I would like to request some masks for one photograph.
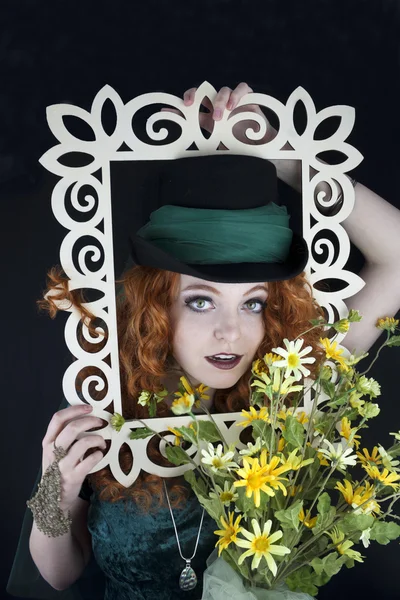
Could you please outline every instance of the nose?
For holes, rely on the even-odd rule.
[[[236,341],[241,338],[241,333],[239,321],[237,317],[226,317],[217,324],[214,331],[214,334],[217,340],[224,340],[227,342],[232,343]]]

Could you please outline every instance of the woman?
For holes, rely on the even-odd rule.
[[[195,217],[184,241],[172,236],[167,247],[162,245],[156,223],[145,227],[132,240],[134,267],[125,274],[118,312],[118,318],[123,394],[123,413],[126,418],[143,418],[149,415],[136,401],[142,389],[158,391],[165,385],[171,393],[158,406],[157,416],[170,415],[169,406],[180,376],[185,373],[193,386],[202,383],[210,387],[210,409],[216,412],[236,411],[248,407],[246,383],[252,361],[281,343],[284,337],[292,339],[307,328],[308,320],[324,314],[313,299],[303,271],[308,258],[305,243],[280,221],[278,237],[274,238],[273,220],[285,216],[280,211],[267,214],[266,223],[252,221],[244,226],[244,212],[239,221],[226,229],[226,222],[214,238],[218,244],[207,238],[211,223]],[[43,577],[56,589],[67,589],[81,576],[91,556],[92,542],[96,560],[106,574],[106,598],[199,598],[201,594],[201,573],[215,543],[214,524],[206,515],[202,529],[198,528],[200,513],[196,500],[182,479],[168,480],[170,496],[176,495],[173,505],[183,557],[190,556],[198,538],[197,552],[192,564],[199,577],[199,585],[191,592],[179,592],[178,579],[181,568],[174,531],[160,478],[143,474],[128,490],[114,481],[106,469],[85,478],[104,455],[95,448],[107,450],[101,437],[87,436],[74,443],[78,434],[101,425],[81,407],[69,407],[58,412],[51,421],[43,441],[43,473],[54,461],[54,445],[66,449],[67,454],[58,462],[62,487],[60,507],[66,516],[69,509],[72,515],[71,529],[61,535],[49,538],[33,524],[30,546],[33,559]],[[206,157],[182,160],[208,161],[207,177],[204,181],[190,169],[170,165],[175,172],[164,188],[164,200],[187,202],[187,186],[192,181],[192,207],[198,211],[203,199],[215,210],[248,210],[251,201],[255,211],[276,198],[275,174],[264,166],[259,170],[259,159],[241,157],[253,176],[249,178],[245,168],[232,171],[231,157],[226,157],[229,169],[221,172],[221,158]],[[205,250],[193,249],[194,255],[187,259],[187,244],[197,237],[200,222],[207,240],[207,259],[201,260]],[[350,349],[367,350],[371,333],[362,320],[358,332],[360,344],[344,344]],[[324,358],[317,344],[322,331],[314,330],[304,336],[305,344],[313,347],[314,355]],[[232,242],[234,230],[245,238],[232,260]],[[210,182],[214,173],[222,189],[198,189]],[[391,312],[375,306],[369,310],[374,319]],[[269,240],[276,243],[263,245],[264,226],[271,227]],[[62,275],[53,271],[50,283],[55,286],[62,281]],[[126,452],[120,462],[129,468],[132,457]],[[66,296],[79,306],[80,299],[66,292]],[[318,360],[310,370],[313,377],[318,365]],[[230,364],[225,354],[235,355]],[[253,249],[255,238],[262,246]],[[186,221],[180,231],[188,231]],[[154,447],[151,451],[155,459],[157,451]],[[183,244],[183,252],[175,252]]]

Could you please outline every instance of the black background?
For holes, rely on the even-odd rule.
[[[0,165],[3,284],[2,400],[4,421],[2,431],[3,482],[1,498],[2,546],[0,593],[9,598],[4,590],[17,544],[21,522],[41,459],[41,442],[51,416],[61,401],[61,378],[70,360],[63,341],[63,314],[53,322],[37,312],[35,302],[44,286],[46,269],[58,262],[59,247],[65,232],[51,213],[50,194],[57,179],[38,164],[39,157],[57,142],[48,128],[45,115],[46,106],[63,102],[89,109],[95,95],[106,82],[115,88],[125,102],[144,92],[163,91],[182,96],[184,91],[207,80],[218,90],[226,84],[232,88],[244,80],[256,91],[271,94],[283,102],[299,84],[311,94],[318,110],[338,103],[356,107],[356,124],[349,140],[366,157],[352,175],[400,209],[398,189],[399,90],[399,5],[396,1],[316,0],[231,1],[227,0],[180,1],[148,0],[145,5],[134,2],[55,1],[48,3],[39,0],[2,4],[0,26]],[[399,546],[397,541],[382,547],[374,542],[368,549],[358,548],[368,558],[351,570],[344,569],[318,594],[318,599],[383,598],[390,600],[400,597],[400,584],[398,580]],[[383,352],[369,374],[382,383],[381,415],[373,421],[364,439],[389,445],[388,431],[399,430],[400,414],[395,374],[400,360],[397,348]],[[122,233],[116,253],[117,265],[122,265],[126,249]],[[360,254],[352,247],[353,270],[361,268]],[[370,350],[370,358],[375,356],[381,338]],[[124,220],[116,214],[114,228]]]

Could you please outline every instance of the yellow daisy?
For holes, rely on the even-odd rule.
[[[268,368],[265,362],[261,359],[258,359],[254,361],[252,365],[252,369],[253,373],[257,375],[261,375],[263,373],[268,373]]]
[[[362,452],[355,452],[362,464],[367,466],[372,465],[372,466],[376,465],[380,465],[382,463],[382,459],[379,453],[379,449],[376,445],[373,449],[371,455],[366,448],[363,448]]]
[[[245,558],[253,555],[251,569],[257,569],[262,558],[264,557],[270,570],[275,577],[277,570],[277,565],[272,555],[283,556],[290,553],[290,549],[282,545],[274,545],[274,542],[283,537],[283,532],[278,530],[269,536],[273,520],[267,520],[265,524],[262,532],[256,519],[252,519],[252,525],[254,533],[252,533],[243,528],[241,532],[248,540],[240,539],[236,540],[236,545],[245,548],[249,549],[239,557],[238,564],[241,565]]]
[[[298,470],[302,467],[314,462],[314,458],[311,458],[303,460],[301,456],[296,456],[297,452],[298,452],[299,448],[297,448],[291,452],[287,458],[283,456],[281,458],[282,465],[285,465],[292,470]]]
[[[332,532],[327,532],[336,548],[339,554],[348,556],[354,560],[359,562],[363,562],[363,556],[357,551],[350,549],[355,544],[349,540],[343,541],[346,535],[337,528],[338,527],[333,527]]]
[[[281,360],[282,357],[278,355],[271,352],[272,353],[269,353],[265,354],[263,358],[265,363],[269,366],[273,366],[275,362]]]
[[[381,318],[377,320],[376,325],[376,327],[381,329],[390,331],[394,334],[395,330],[399,323],[399,320],[396,319],[392,317],[384,317],[386,318]]]
[[[277,451],[280,452],[282,452],[285,447],[286,442],[284,438],[282,437],[279,438],[279,439]]]
[[[328,338],[320,338],[320,343],[324,346],[325,350],[326,358],[328,359],[332,359],[338,362],[343,370],[346,371],[349,369],[345,361],[345,358],[341,356],[344,350],[343,349],[338,349],[337,346],[338,342],[335,341],[331,343]]]
[[[298,516],[300,521],[307,527],[311,529],[312,528],[316,525],[317,519],[319,517],[311,517],[313,518],[308,517],[306,520],[304,510],[302,507],[301,509]]]
[[[175,429],[169,426],[166,428],[172,433],[175,435],[174,444],[174,445],[179,446],[180,444],[180,439],[183,439],[183,437],[182,433]]]
[[[186,414],[190,412],[195,401],[195,396],[188,393],[184,393],[186,394],[181,395],[172,402],[171,407],[172,412],[176,415]]]
[[[321,467],[322,466],[330,466],[330,464],[325,456],[322,452],[318,451],[317,452],[317,458],[319,459]]]
[[[263,491],[270,496],[274,496],[275,494],[271,488],[265,485],[267,479],[264,475],[266,469],[260,467],[258,459],[243,458],[243,467],[236,472],[242,479],[234,482],[234,487],[239,487],[246,486],[246,497],[250,498],[254,493],[254,503],[256,507],[260,507],[260,491]]]
[[[229,546],[233,542],[237,543],[237,534],[243,529],[239,525],[243,515],[239,515],[233,524],[234,512],[229,512],[229,522],[227,522],[223,515],[220,519],[221,524],[224,529],[214,531],[214,534],[221,536],[215,545],[216,547],[219,546],[218,551],[218,556],[220,556],[221,552]]]
[[[174,444],[175,445],[180,445],[180,440],[184,438],[183,437],[182,433],[175,429],[169,426],[166,428],[172,433],[175,435]],[[193,429],[193,423],[189,423],[189,428]]]
[[[294,497],[295,495],[303,490],[303,486],[301,485],[293,486],[293,485],[288,488],[290,497]]]
[[[386,467],[381,473],[378,468],[379,467],[367,465],[362,465],[367,472],[370,478],[377,482],[381,483],[386,486],[389,486],[396,490],[400,487],[399,483],[393,483],[400,480],[400,474],[394,473],[394,472],[389,474],[389,471]]]
[[[198,396],[202,399],[208,400],[209,399],[209,395],[205,393],[209,388],[210,387],[203,385],[205,384],[200,384],[195,390]]]
[[[268,453],[266,449],[263,449],[260,455],[259,464],[260,464],[260,468],[264,470],[264,476],[268,485],[275,489],[280,488],[285,496],[287,495],[287,490],[281,481],[287,481],[287,478],[279,477],[282,473],[292,469],[291,465],[287,464],[277,467],[282,458],[276,456],[272,457],[271,461],[267,464],[267,459]],[[259,461],[255,459],[249,456],[248,461]],[[270,495],[274,495],[274,493],[266,492]]]
[[[182,376],[180,379],[180,381],[182,384],[187,393],[190,395],[194,394],[194,390],[191,386],[189,382],[186,378],[187,377]],[[180,392],[178,392],[175,394],[181,396]]]
[[[248,420],[237,423],[236,422],[236,426],[241,426],[245,427],[251,424],[255,420],[262,420],[270,424],[270,419],[267,407],[262,407],[258,412],[253,406],[249,406],[249,412],[243,409],[241,412],[242,416]]]
[[[371,514],[375,516],[373,513],[379,514],[381,510],[379,503],[374,499],[375,487],[368,482],[361,486],[356,483],[354,489],[350,481],[344,479],[343,482],[337,482],[335,489],[341,492],[346,502],[355,509],[355,513],[357,514],[361,512],[365,514]]]
[[[360,442],[361,436],[356,434],[352,435],[353,433],[357,431],[357,428],[351,428],[351,423],[347,417],[343,417],[341,420],[340,430],[339,431],[340,435],[344,437],[348,442],[350,446],[355,445],[357,450],[359,448]],[[350,442],[350,436],[352,437]]]
[[[286,421],[287,416],[293,416],[302,424],[306,424],[309,420],[309,418],[305,411],[300,411],[294,415],[294,408],[283,406],[281,410],[277,414],[278,419],[283,420],[281,421]],[[281,422],[279,426],[283,432],[285,430],[285,426]]]

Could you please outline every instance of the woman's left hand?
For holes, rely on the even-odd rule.
[[[243,96],[254,91],[246,83],[242,82],[233,90],[225,85],[218,93],[213,106],[210,101],[206,96],[201,102],[210,112],[206,113],[200,111],[199,115],[200,127],[212,134],[214,126],[214,122],[222,119],[225,110],[233,111]],[[251,120],[244,120],[241,122],[237,123],[234,129],[235,137],[244,143],[255,144],[255,142],[246,138],[245,131],[252,125],[258,131],[259,129],[258,124]],[[271,131],[274,131],[270,125],[266,117],[257,104],[248,104],[235,109],[238,112],[253,112],[261,116],[266,121],[268,133],[266,137],[272,140]],[[195,95],[197,88],[190,88],[184,92],[183,100],[186,106],[190,106],[194,101]],[[181,111],[175,109],[163,108],[162,111],[169,111],[182,115]],[[221,143],[220,146],[224,149],[228,149]],[[266,138],[263,142],[267,141]]]

